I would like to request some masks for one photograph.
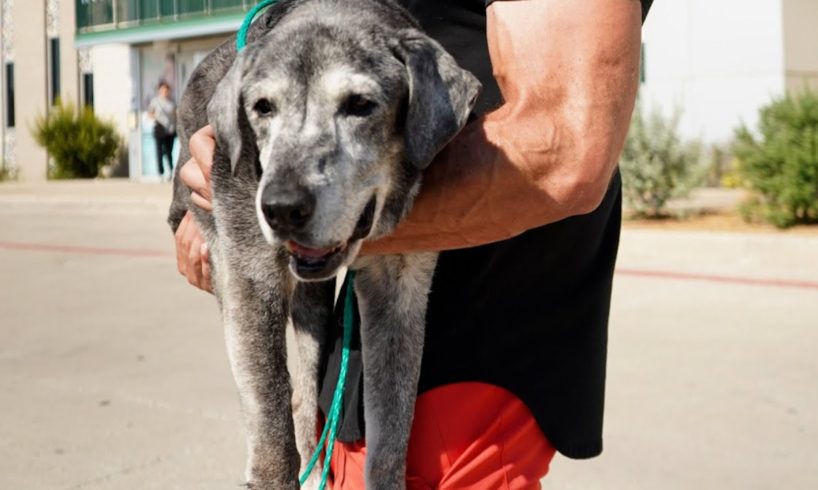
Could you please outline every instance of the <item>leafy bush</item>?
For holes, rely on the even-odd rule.
[[[695,142],[684,142],[678,134],[679,112],[670,117],[663,116],[660,111],[655,110],[646,115],[638,103],[631,121],[631,125],[620,162],[623,184],[623,196],[628,206],[636,212],[638,216],[652,218],[664,216],[667,202],[672,199],[687,196],[702,180],[699,145]]]
[[[89,107],[77,108],[73,104],[59,102],[44,116],[37,118],[33,132],[36,141],[43,146],[53,159],[53,163],[49,169],[49,177],[57,179],[84,178],[93,178],[98,176],[100,169],[115,157],[120,141],[113,124],[99,119]]]
[[[745,219],[752,220],[762,219],[780,227],[787,227],[800,223],[815,222],[818,218],[818,93],[806,91],[797,95],[787,95],[760,109],[758,139],[744,124],[736,130],[736,139],[733,150],[739,161],[739,172],[744,183],[755,195],[742,209]]]

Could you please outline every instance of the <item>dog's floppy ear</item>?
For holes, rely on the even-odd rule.
[[[421,169],[429,165],[434,157],[464,126],[481,90],[481,84],[471,73],[461,68],[452,57],[436,42],[416,29],[405,29],[400,31],[393,42],[393,50],[398,58],[403,62],[408,72],[409,94],[405,125],[406,150],[409,162]]]
[[[245,58],[243,53],[237,55],[231,67],[218,84],[207,107],[208,121],[213,127],[216,138],[217,145],[230,159],[231,171],[235,172],[236,166],[242,151],[242,143],[243,139],[240,130],[241,120],[246,119],[241,94],[241,79],[243,74]]]

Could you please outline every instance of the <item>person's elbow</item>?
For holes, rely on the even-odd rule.
[[[621,151],[621,145],[610,141],[601,140],[591,144],[587,144],[577,149],[570,163],[566,162],[557,171],[563,175],[558,180],[560,184],[556,190],[551,189],[551,197],[558,207],[560,215],[564,218],[592,213],[600,206],[608,191]],[[543,191],[547,192],[546,186],[539,186]]]

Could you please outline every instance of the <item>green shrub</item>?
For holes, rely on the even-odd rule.
[[[702,180],[703,174],[700,161],[700,148],[698,142],[684,142],[678,134],[679,112],[669,118],[664,116],[656,109],[647,114],[642,109],[641,104],[637,104],[631,121],[631,125],[620,162],[620,166],[623,182],[623,196],[628,207],[632,209],[638,216],[652,218],[664,216],[666,206],[669,200],[687,196]]]
[[[36,141],[47,150],[53,162],[49,169],[49,177],[57,179],[84,178],[93,178],[98,176],[100,169],[115,157],[120,141],[113,124],[99,119],[89,107],[77,108],[73,104],[59,102],[44,116],[37,118],[33,132]]]
[[[782,228],[801,223],[808,223],[818,221],[818,93],[806,91],[796,95],[787,95],[760,109],[758,134],[754,135],[744,124],[736,130],[736,139],[733,150],[739,161],[739,172],[745,186],[753,192],[753,198],[743,206],[742,213],[747,220],[764,220]]]

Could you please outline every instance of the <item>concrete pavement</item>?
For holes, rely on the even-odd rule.
[[[588,489],[809,489],[818,487],[818,344],[818,238],[778,235],[624,230],[611,314],[605,441],[605,453],[595,460],[578,462],[558,459],[544,485],[547,490]]]
[[[191,288],[176,274],[170,235],[163,221],[171,186],[120,182],[71,183],[39,185],[0,184],[0,441],[0,488],[53,489],[202,489],[235,488],[241,480],[244,452],[238,408],[213,299]],[[543,487],[548,490],[591,489],[818,489],[818,281],[818,236],[625,229],[623,236],[612,311],[605,453],[595,460],[577,462],[558,457]]]

